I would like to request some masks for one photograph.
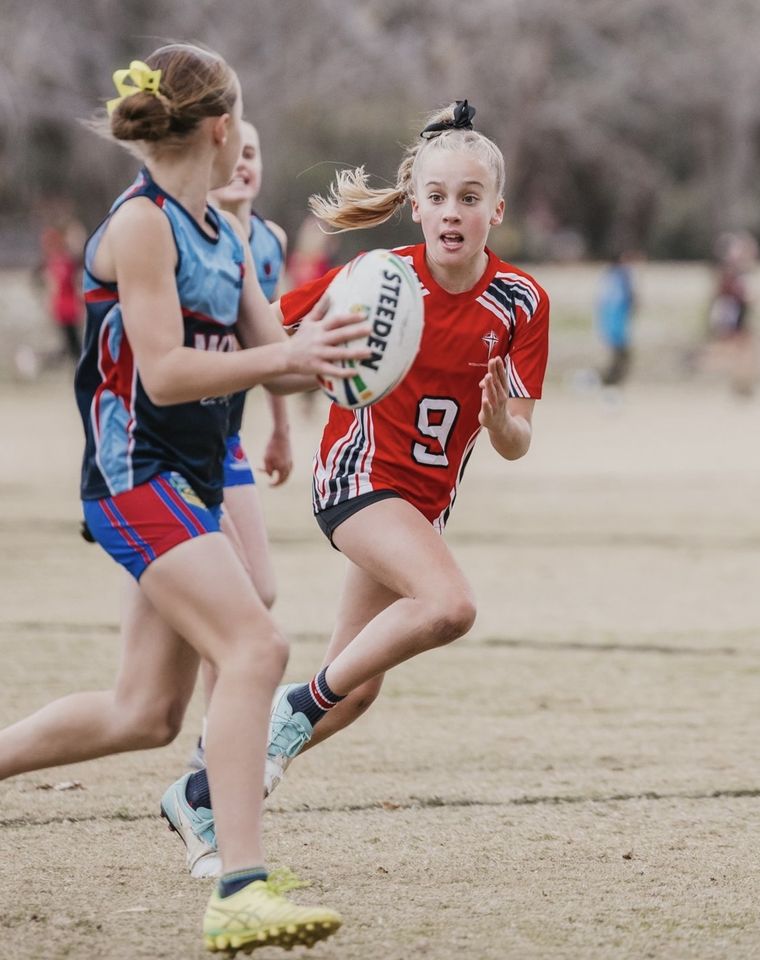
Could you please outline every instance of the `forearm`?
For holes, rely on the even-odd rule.
[[[287,374],[289,369],[287,346],[283,342],[255,348],[231,352],[214,352],[185,347],[177,347],[170,350],[152,364],[149,371],[142,371],[143,384],[152,401],[158,405],[168,405],[196,401],[205,397],[213,397],[248,389],[262,383],[267,379]]]
[[[529,450],[532,434],[532,428],[530,422],[523,416],[505,414],[498,424],[488,429],[489,437],[492,446],[500,456],[508,460],[517,460],[524,456]]]
[[[302,392],[310,392],[318,389],[320,385],[316,377],[312,375],[296,374],[285,374],[266,380],[263,384],[268,392],[275,398],[290,394]]]
[[[267,392],[267,398],[272,420],[272,430],[273,434],[286,435],[289,431],[289,423],[287,409],[287,405],[283,396],[271,392]]]

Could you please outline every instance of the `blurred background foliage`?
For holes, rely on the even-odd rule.
[[[760,163],[760,4],[755,0],[469,0],[141,0],[0,0],[0,265],[19,265],[35,255],[39,227],[64,198],[70,198],[78,215],[90,229],[135,170],[135,161],[119,147],[102,141],[79,123],[112,96],[111,73],[168,39],[198,40],[222,53],[240,74],[247,116],[261,129],[266,174],[259,207],[292,234],[304,216],[307,195],[327,188],[336,166],[363,164],[381,181],[393,181],[403,144],[416,134],[426,113],[441,104],[465,96],[478,108],[477,127],[500,143],[508,163],[507,224],[493,242],[502,254],[532,261],[606,257],[620,247],[637,247],[653,258],[686,259],[709,256],[715,235],[726,229],[760,230],[760,204],[756,187]],[[372,245],[397,244],[417,237],[410,223],[373,232]],[[348,237],[347,253],[367,238]]]

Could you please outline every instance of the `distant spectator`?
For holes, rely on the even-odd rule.
[[[711,336],[718,339],[729,338],[744,334],[748,328],[748,314],[751,300],[747,280],[747,275],[757,259],[757,244],[753,237],[746,233],[722,234],[716,243],[717,273],[716,291],[709,312],[709,331]]]
[[[81,337],[80,332],[84,311],[84,305],[81,290],[81,273],[85,231],[77,220],[70,218],[58,224],[47,226],[42,232],[40,243],[41,249],[41,272],[45,285],[49,316],[60,333],[62,340],[59,358],[69,357],[76,365],[81,352]]]
[[[603,274],[597,305],[597,316],[599,333],[609,355],[607,365],[600,373],[601,383],[605,386],[619,386],[627,379],[631,362],[631,333],[632,321],[636,306],[636,299],[631,267],[632,255],[628,252],[622,252],[615,256]]]
[[[718,239],[715,246],[717,269],[715,290],[708,314],[708,335],[713,347],[713,353],[717,352],[728,368],[732,387],[737,394],[746,395],[752,393],[755,376],[755,366],[751,325],[751,313],[752,301],[748,279],[750,272],[757,262],[758,248],[755,238],[746,231],[722,234]]]

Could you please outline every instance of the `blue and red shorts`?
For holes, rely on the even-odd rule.
[[[239,433],[227,437],[226,446],[226,454],[223,467],[224,473],[223,487],[255,484],[255,478],[249,461],[240,441]]]
[[[208,507],[200,499],[184,478],[176,472],[164,472],[146,483],[114,496],[92,501],[83,501],[85,523],[93,537],[111,557],[126,568],[137,580],[152,561],[184,541],[209,533],[219,531],[220,506]]]

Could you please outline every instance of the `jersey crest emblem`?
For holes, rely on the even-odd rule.
[[[499,341],[499,338],[495,331],[490,330],[487,334],[480,338],[486,347],[487,351],[487,355],[486,362],[469,362],[468,365],[478,367],[487,367],[492,355],[493,350]]]

